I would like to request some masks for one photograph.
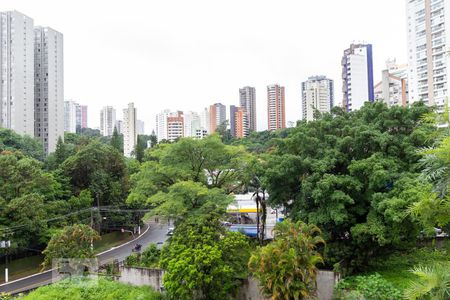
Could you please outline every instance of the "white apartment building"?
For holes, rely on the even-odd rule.
[[[134,103],[129,103],[127,108],[123,110],[123,126],[124,148],[124,155],[127,157],[131,157],[132,153],[135,149],[137,141],[137,111],[135,107],[134,108]]]
[[[166,109],[156,115],[156,132],[158,143],[163,140],[167,140],[167,117],[171,114],[170,110]]]
[[[106,106],[101,109],[100,116],[100,131],[103,136],[112,136],[114,129],[115,124],[116,126],[116,110],[111,106]]]
[[[346,49],[343,56],[341,64],[342,64],[342,81],[343,101],[342,106],[347,111],[352,111],[357,110],[363,106],[366,101],[374,102],[373,68],[372,49],[372,44],[351,44],[350,48]]]
[[[207,128],[203,126],[202,127],[202,123],[206,123],[206,121],[202,121],[202,115],[196,112],[188,111],[190,112],[185,112],[183,113],[184,123],[184,137],[197,137],[197,133],[200,132],[203,134],[203,132],[208,132]]]
[[[382,71],[382,80],[374,86],[374,95],[376,101],[381,101],[385,103],[389,106],[397,105],[407,106],[409,102],[408,97],[408,65],[398,65],[395,60],[386,60],[386,69]]]
[[[285,110],[285,88],[277,84],[267,86],[267,98],[268,126],[268,130],[271,131],[284,128],[286,127]]]
[[[448,70],[450,58],[448,54],[449,47],[446,41],[450,41],[450,0],[406,0],[407,10],[408,48],[408,70],[409,102],[413,102],[421,100],[431,106],[436,105],[442,107],[448,94]]]
[[[240,103],[240,107],[244,108],[247,115],[248,125],[248,131],[251,132],[256,131],[257,127],[256,112],[256,91],[254,87],[245,86],[245,87],[239,89]]]
[[[329,79],[324,76],[313,76],[308,78],[308,80],[302,83],[302,119],[308,121],[314,120],[314,113],[316,109],[322,113],[329,113],[334,104],[334,87],[333,80]]]
[[[20,134],[26,134],[34,137],[34,27],[33,20],[25,15],[16,11],[10,11],[6,12],[0,12],[0,117],[0,127],[9,128]]]
[[[35,112],[35,136],[43,142],[45,154],[49,154],[55,151],[57,142],[59,137],[64,137],[64,74],[63,51],[63,34],[48,27],[35,27],[34,31],[35,39],[34,44],[35,52],[35,90],[34,94]]]
[[[69,100],[68,101],[64,101],[64,130],[65,132],[76,133],[77,121],[78,106],[79,106],[76,102]]]

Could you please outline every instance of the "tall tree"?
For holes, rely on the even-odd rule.
[[[123,138],[119,135],[116,125],[114,128],[113,134],[110,141],[110,145],[116,149],[121,153],[123,153]]]
[[[68,226],[54,234],[43,253],[45,257],[43,264],[44,267],[51,267],[53,259],[64,258],[92,258],[96,256],[91,246],[93,242],[100,239],[100,237],[97,232],[87,225],[80,224],[76,224],[71,226]]]
[[[134,151],[136,160],[140,162],[142,162],[144,158],[144,151],[146,147],[144,145],[145,141],[143,139],[142,140],[140,135],[138,135],[137,140],[137,142]]]
[[[283,205],[294,220],[303,220],[317,225],[323,230],[327,241],[326,255],[328,264],[341,263],[343,268],[364,267],[372,256],[380,253],[384,248],[401,247],[417,236],[417,226],[408,218],[401,217],[401,209],[404,214],[414,197],[406,197],[408,190],[418,182],[413,179],[418,177],[417,163],[421,157],[416,149],[430,144],[428,137],[435,127],[422,122],[421,117],[431,110],[422,103],[413,104],[410,108],[394,107],[389,108],[383,103],[367,104],[358,111],[347,113],[338,108],[334,108],[331,114],[324,114],[316,121],[299,124],[289,132],[286,138],[278,140],[269,157],[264,179],[270,198],[270,205]]]
[[[241,280],[247,277],[247,264],[250,252],[249,245],[246,237],[240,233],[226,231],[219,221],[217,215],[212,214],[201,218],[192,218],[184,222],[176,228],[174,234],[170,240],[168,245],[163,248],[160,264],[166,271],[163,279],[164,285],[170,296],[176,299],[232,299],[235,291],[241,285]]]

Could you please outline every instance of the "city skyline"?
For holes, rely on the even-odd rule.
[[[267,128],[265,89],[267,85],[277,81],[286,88],[286,103],[287,121],[295,121],[301,118],[301,91],[300,84],[310,76],[322,75],[339,82],[341,53],[352,41],[363,41],[374,45],[374,76],[377,83],[381,78],[381,71],[385,66],[385,59],[396,57],[398,63],[406,63],[406,22],[404,1],[347,1],[352,8],[349,18],[342,18],[338,12],[347,13],[341,4],[334,1],[316,1],[312,3],[300,3],[293,1],[285,1],[274,6],[267,2],[250,1],[243,3],[235,1],[213,5],[207,1],[177,2],[179,9],[174,13],[170,13],[172,6],[165,3],[135,3],[130,10],[124,10],[121,2],[109,1],[95,1],[86,9],[88,2],[62,3],[55,1],[7,1],[2,2],[2,10],[17,10],[33,18],[36,24],[48,24],[65,35],[65,89],[66,99],[76,99],[89,105],[89,127],[99,127],[97,116],[102,106],[110,105],[118,109],[133,101],[140,110],[140,119],[151,126],[145,127],[148,134],[154,127],[154,116],[166,108],[185,111],[202,109],[211,103],[220,102],[226,105],[239,103],[238,89],[243,86],[254,86],[256,91],[258,131]],[[128,63],[114,66],[114,72],[110,72],[112,61],[120,61],[126,53]],[[317,39],[313,45],[306,43],[318,33],[328,35],[329,39]],[[279,12],[274,21],[266,24],[265,19],[274,9]],[[186,9],[189,4],[196,16],[184,16],[181,12]],[[308,16],[308,12],[321,9],[319,19]],[[200,95],[196,90],[197,81],[206,82]],[[108,16],[101,14],[104,5],[108,5]],[[232,14],[237,21],[230,24],[227,18]],[[388,21],[386,25],[379,21],[380,14]],[[335,95],[339,95],[340,86],[335,84]],[[126,79],[116,73],[129,74]],[[159,88],[148,92],[148,86]],[[81,13],[84,17],[81,23],[78,17]],[[276,33],[276,37],[271,39],[266,37]],[[117,46],[116,41],[119,37],[122,42]],[[327,11],[321,11],[325,2]],[[254,11],[250,16],[244,11]],[[336,104],[341,101],[336,97]]]

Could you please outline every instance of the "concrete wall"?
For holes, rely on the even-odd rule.
[[[160,269],[153,269],[134,267],[121,267],[120,272],[121,274],[119,278],[119,282],[120,282],[137,286],[150,286],[157,291],[161,291],[162,283],[162,279],[164,271]]]
[[[138,286],[150,286],[157,291],[161,291],[161,287],[163,286],[162,281],[164,271],[160,269],[152,269],[133,267],[121,267],[120,270],[121,274],[119,278],[119,282],[125,283]],[[339,275],[331,271],[319,271],[317,278],[317,296],[318,300],[332,300],[334,286],[339,279]],[[239,290],[236,299],[239,300],[266,300],[271,299],[263,297],[260,288],[256,279],[250,277],[246,280],[244,280],[243,284]]]

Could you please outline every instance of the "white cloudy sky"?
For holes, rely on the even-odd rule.
[[[50,26],[64,34],[65,50],[65,98],[89,105],[89,127],[99,126],[99,109],[105,105],[113,105],[118,111],[118,118],[128,102],[134,102],[138,109],[138,118],[145,121],[147,133],[153,128],[155,114],[164,108],[197,111],[217,101],[227,105],[238,103],[238,88],[245,85],[255,86],[257,95],[258,130],[267,129],[266,104],[266,85],[276,82],[286,86],[287,121],[300,120],[301,110],[300,85],[309,75],[325,75],[335,80],[336,102],[341,100],[340,63],[342,52],[353,41],[365,41],[373,44],[374,52],[375,80],[379,79],[387,58],[396,56],[398,63],[406,60],[405,0],[399,0],[236,0],[126,0],[1,0],[0,10],[18,10],[33,18],[36,25]]]

